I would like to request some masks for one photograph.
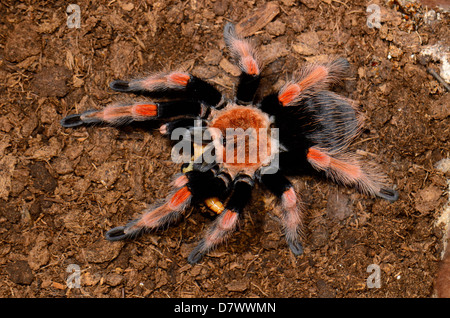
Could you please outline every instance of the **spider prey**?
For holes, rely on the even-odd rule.
[[[386,186],[386,179],[373,164],[364,161],[348,148],[360,131],[362,120],[353,102],[328,90],[329,86],[343,77],[350,66],[345,59],[339,58],[323,64],[312,64],[302,69],[277,92],[261,99],[258,103],[253,102],[260,82],[262,65],[251,42],[238,34],[233,24],[227,23],[224,29],[225,43],[241,71],[234,100],[226,100],[219,91],[206,81],[185,72],[176,71],[156,74],[145,78],[128,81],[116,80],[109,85],[115,91],[145,95],[159,102],[135,102],[125,105],[110,105],[101,110],[91,110],[65,117],[60,123],[65,127],[74,127],[86,124],[104,123],[116,125],[139,121],[173,119],[160,127],[161,134],[169,136],[177,129],[184,128],[191,133],[199,120],[203,125],[213,143],[212,149],[203,143],[189,142],[198,155],[182,166],[182,173],[178,175],[172,184],[173,190],[163,203],[145,210],[141,216],[125,225],[114,228],[106,233],[106,238],[111,241],[133,238],[147,230],[158,229],[180,218],[188,206],[202,201],[219,214],[187,259],[191,263],[197,263],[203,256],[229,237],[236,229],[244,208],[249,201],[256,181],[278,197],[281,210],[280,220],[288,246],[295,255],[302,255],[302,206],[294,187],[285,175],[296,175],[314,171],[324,175],[339,183],[357,188],[362,192],[393,201],[399,196],[396,191]],[[243,135],[236,134],[230,138],[226,134],[229,129],[240,130],[245,132],[244,139],[249,141],[243,145],[236,141]],[[207,163],[199,159],[208,149],[217,160]],[[244,161],[224,160],[229,157],[236,159],[236,154],[229,156],[231,150],[244,155]],[[249,160],[255,150],[254,144],[263,146],[255,160]],[[271,134],[273,128],[278,129],[278,144]],[[253,129],[257,133],[247,134],[248,129]],[[276,157],[277,165],[272,166]]]

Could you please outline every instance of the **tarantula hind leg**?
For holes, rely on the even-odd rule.
[[[166,199],[165,203],[157,207],[146,210],[143,215],[123,226],[116,227],[108,231],[105,235],[106,239],[110,241],[117,241],[136,237],[143,233],[146,230],[157,229],[175,221],[179,218],[190,203],[192,198],[192,194],[187,185],[181,185],[187,181],[187,178],[185,181],[181,180],[184,176],[180,176],[180,180],[177,180],[178,184],[182,186]]]
[[[174,222],[180,218],[188,206],[211,196],[218,197],[227,192],[228,182],[223,178],[217,178],[214,168],[204,172],[192,170],[177,176],[171,185],[175,188],[172,194],[168,196],[163,204],[158,206],[154,206],[144,211],[143,215],[123,226],[116,227],[106,233],[106,239],[113,241],[122,240],[135,237],[141,234],[147,230],[157,229]]]
[[[387,186],[387,181],[385,176],[378,171],[378,167],[371,163],[359,160],[353,155],[346,154],[334,155],[330,155],[326,150],[313,147],[309,147],[307,154],[307,160],[316,170],[325,172],[327,176],[340,183],[351,186],[354,186],[362,192],[377,196],[386,200],[393,202],[397,200],[399,196],[397,191]]]
[[[215,220],[211,227],[206,232],[205,236],[188,256],[188,262],[192,264],[198,263],[204,255],[226,240],[237,228],[241,213],[251,197],[251,193],[254,185],[254,181],[249,175],[238,175],[234,181],[233,187],[233,191],[225,207],[225,209]]]
[[[301,242],[302,238],[303,215],[302,210],[302,205],[298,198],[293,186],[287,178],[279,171],[273,174],[263,174],[259,177],[262,184],[264,184],[269,191],[279,198],[282,212],[280,220],[282,226],[283,226],[286,242],[293,253],[297,256],[303,254],[303,247]]]

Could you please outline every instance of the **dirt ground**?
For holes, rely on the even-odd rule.
[[[364,132],[355,144],[361,154],[381,164],[401,195],[393,204],[310,176],[292,179],[306,205],[304,254],[296,258],[287,248],[278,222],[271,211],[275,203],[274,198],[261,188],[256,188],[239,230],[228,242],[193,266],[185,260],[214,216],[203,206],[190,208],[185,219],[165,230],[145,235],[134,241],[110,243],[103,238],[107,230],[125,223],[169,191],[169,182],[180,166],[170,161],[170,143],[158,134],[157,127],[84,127],[77,129],[63,129],[58,122],[67,115],[132,97],[112,92],[108,85],[113,79],[127,79],[162,70],[183,68],[209,81],[231,97],[237,79],[222,38],[222,31],[226,21],[239,22],[264,6],[264,1],[199,0],[95,1],[79,0],[81,27],[71,28],[76,11],[65,12],[72,1],[26,1],[19,3],[5,0],[0,4],[0,297],[411,297],[432,297],[436,275],[443,250],[443,226],[436,224],[448,199],[447,175],[436,168],[436,164],[450,155],[450,114],[446,89],[426,71],[428,66],[438,73],[443,62],[420,53],[425,47],[440,43],[450,45],[448,12],[434,6],[435,16],[423,5],[399,6],[397,1],[379,1],[381,28],[368,27],[367,1],[329,0],[281,0],[272,2],[275,14],[252,34],[267,61],[263,86],[265,94],[281,85],[291,73],[306,62],[332,55],[346,56],[352,66],[352,77],[336,90],[358,101],[367,118]],[[378,269],[380,286],[371,285]]]

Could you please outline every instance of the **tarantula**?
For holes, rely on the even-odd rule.
[[[176,71],[155,74],[145,78],[127,81],[115,80],[109,86],[116,91],[147,96],[159,102],[135,102],[125,105],[110,105],[101,110],[89,110],[79,114],[69,115],[61,120],[62,126],[70,128],[86,124],[103,123],[117,125],[138,121],[172,119],[160,127],[162,135],[171,136],[182,128],[184,141],[194,153],[182,166],[182,170],[172,182],[173,191],[161,204],[150,207],[138,218],[125,225],[111,229],[106,234],[106,239],[113,241],[133,238],[147,230],[158,229],[180,218],[189,205],[203,202],[218,215],[188,258],[189,263],[197,263],[203,256],[229,237],[236,229],[244,208],[249,201],[255,182],[259,182],[279,199],[281,213],[279,218],[287,244],[295,255],[303,254],[302,237],[302,204],[286,175],[299,175],[314,171],[342,184],[355,187],[362,192],[392,201],[398,198],[397,192],[386,186],[386,179],[374,165],[363,160],[348,147],[361,130],[362,118],[354,102],[328,90],[331,85],[344,77],[350,65],[344,58],[337,58],[327,63],[309,65],[298,72],[277,92],[266,96],[256,103],[254,99],[260,82],[262,65],[256,49],[250,40],[239,35],[233,24],[227,23],[224,29],[224,40],[234,60],[241,70],[234,100],[228,100],[211,84],[186,72]],[[200,141],[193,135],[200,130],[203,134]]]

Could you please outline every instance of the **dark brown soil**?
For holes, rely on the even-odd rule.
[[[351,62],[353,75],[338,91],[359,101],[366,116],[366,129],[356,143],[360,153],[381,164],[400,193],[400,199],[393,204],[311,177],[292,179],[307,206],[305,253],[296,259],[287,247],[277,221],[273,215],[274,198],[260,188],[256,189],[239,231],[228,242],[194,266],[187,263],[186,257],[214,216],[203,207],[191,208],[182,222],[163,231],[146,235],[135,241],[110,243],[103,238],[106,230],[125,223],[169,191],[169,181],[180,166],[170,161],[170,145],[155,129],[98,127],[63,129],[58,122],[64,116],[127,98],[110,90],[108,86],[113,79],[126,79],[157,71],[182,67],[208,80],[231,97],[236,80],[221,35],[226,21],[238,22],[263,5],[264,1],[199,0],[181,1],[80,1],[81,28],[68,28],[66,9],[71,2],[33,1],[0,1],[0,297],[431,297],[443,247],[442,227],[435,224],[447,200],[447,176],[434,168],[437,162],[449,156],[450,140],[448,91],[425,70],[428,66],[439,72],[439,62],[420,55],[423,47],[441,42],[449,46],[448,14],[438,9],[440,19],[424,22],[425,7],[418,5],[408,10],[381,1],[381,29],[367,27],[366,1],[275,0],[279,13],[253,36],[270,63],[266,66],[264,88],[279,87],[286,76],[306,62],[328,55],[342,55]],[[372,278],[371,263],[380,266],[381,287],[372,289],[366,282]]]

